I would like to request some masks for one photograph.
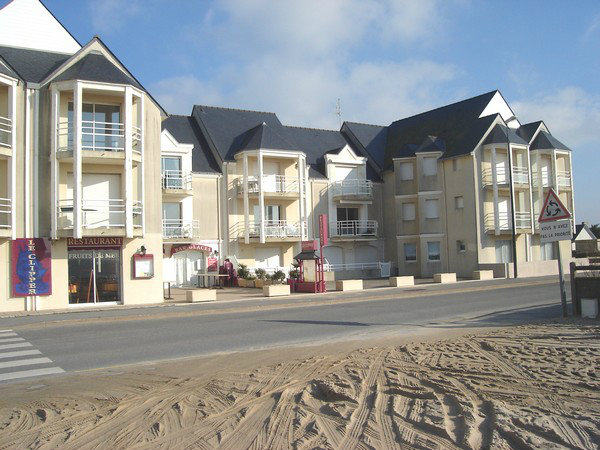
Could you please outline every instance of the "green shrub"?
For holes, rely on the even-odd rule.
[[[266,270],[261,268],[257,268],[254,272],[257,279],[262,280],[263,280],[267,279],[267,275]]]
[[[285,280],[286,276],[284,272],[280,270],[275,271],[271,277],[270,277],[273,282],[281,284]]]
[[[238,266],[237,272],[237,276],[240,278],[245,279],[251,279],[249,271],[246,265],[240,263]]]

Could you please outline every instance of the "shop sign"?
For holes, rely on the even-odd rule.
[[[207,271],[210,272],[216,272],[218,269],[218,259],[215,257],[208,257],[207,260]]]
[[[122,247],[123,239],[120,237],[84,237],[82,238],[67,238],[67,245],[69,249],[76,248],[118,248]]]
[[[176,253],[184,251],[194,250],[203,252],[208,253],[212,253],[213,249],[209,246],[198,244],[184,244],[182,245],[176,245],[171,248],[171,256]]]
[[[20,238],[12,241],[12,249],[11,247],[12,259],[11,282],[13,296],[48,295],[52,294],[51,271],[51,244],[49,238]]]
[[[316,240],[311,240],[309,241],[302,241],[301,244],[301,250],[304,251],[316,251],[318,248],[318,241]]]
[[[134,268],[133,279],[146,279],[154,277],[154,258],[152,254],[133,254],[133,264]]]

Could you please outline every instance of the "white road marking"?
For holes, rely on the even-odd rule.
[[[0,381],[14,380],[15,379],[30,377],[45,375],[56,374],[65,372],[64,370],[58,367],[50,367],[52,368],[39,369],[35,369],[22,371],[0,374]]]
[[[15,348],[28,347],[32,347],[32,344],[27,342],[22,342],[24,343],[20,343],[10,344],[0,345],[0,350]]]
[[[41,357],[39,358],[33,358],[4,362],[0,362],[0,369],[2,368],[22,366],[40,364],[52,363],[52,360],[46,357]]]
[[[16,337],[12,338],[0,338],[0,344],[12,342],[16,342],[25,341],[25,339],[19,337]]]
[[[23,350],[21,351],[17,351],[0,353],[0,358],[8,358],[22,356],[37,355],[42,353],[38,350]]]
[[[7,331],[0,333],[0,338],[10,337],[14,336],[18,336],[18,334],[14,332],[8,332],[8,329]]]
[[[0,333],[6,333],[14,331],[11,329],[6,329],[4,330],[0,330]]]

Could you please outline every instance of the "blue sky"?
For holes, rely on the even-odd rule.
[[[495,89],[502,92],[522,123],[543,119],[554,135],[573,149],[577,219],[600,223],[598,172],[600,168],[599,146],[600,136],[600,2],[482,1],[457,0],[325,1],[226,0],[218,1],[171,0],[44,0],[46,4],[82,44],[97,33],[170,113],[189,113],[194,103],[276,112],[285,124],[337,129],[336,102],[340,98],[343,120],[380,124]]]

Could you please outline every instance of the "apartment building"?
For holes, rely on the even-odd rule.
[[[154,181],[160,178],[160,123],[164,112],[129,71],[97,36],[82,46],[38,0],[14,0],[0,10],[0,181],[0,311],[53,309],[84,305],[149,303],[162,301],[162,265],[161,188]],[[44,295],[37,295],[37,289],[21,290],[17,287],[33,288],[41,282],[46,287]],[[27,242],[19,249],[20,238],[43,240]],[[152,268],[152,255],[157,255],[158,263]]]
[[[165,245],[164,265],[171,278],[179,284],[194,283],[190,268],[201,269],[207,267],[209,258],[219,255],[255,269],[288,271],[300,249],[300,241],[318,238],[318,221],[321,214],[327,215],[330,243],[323,251],[330,270],[338,272],[338,276],[348,276],[357,271],[362,277],[380,273],[379,263],[385,260],[381,233],[382,180],[378,175],[378,170],[368,153],[361,153],[338,131],[284,126],[274,113],[241,110],[197,105],[190,116],[172,116],[163,122],[162,146],[163,180],[169,180],[171,170],[185,168],[177,182],[179,198],[171,197],[163,181],[163,234],[166,243],[173,239],[176,253]],[[203,183],[201,188],[192,190],[189,196],[183,191],[184,178],[189,176],[193,183]],[[191,175],[185,172],[191,166]]]
[[[540,243],[537,221],[548,188],[553,188],[574,216],[574,205],[571,154],[570,149],[553,136],[542,121],[522,125],[498,90],[488,93],[394,122],[386,127],[345,122],[342,129],[356,145],[372,155],[381,164],[384,183],[384,213],[386,257],[396,262],[398,273],[426,277],[440,271],[451,271],[468,278],[474,270],[493,269],[497,276],[513,276],[513,223],[515,230],[518,277],[556,273],[556,244]],[[570,255],[568,241],[560,242],[563,255]]]

